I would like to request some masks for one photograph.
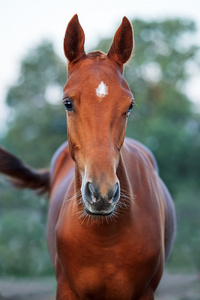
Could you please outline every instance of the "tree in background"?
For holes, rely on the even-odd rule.
[[[10,116],[8,122],[8,132],[1,142],[5,147],[29,164],[36,168],[40,168],[49,167],[51,158],[56,149],[67,139],[65,110],[62,106],[62,90],[67,78],[66,70],[66,66],[56,54],[51,43],[46,41],[31,51],[22,62],[19,76],[16,84],[11,87],[8,92],[6,101],[10,109]],[[1,212],[0,227],[1,231],[0,262],[0,274],[7,275],[26,275],[49,274],[51,269],[51,265],[46,244],[45,229],[48,201],[44,197],[39,201],[31,191],[17,191],[1,184],[0,194],[1,208]]]
[[[200,246],[199,223],[199,215],[200,203],[197,198],[199,194],[200,140],[199,114],[194,112],[192,104],[184,93],[184,87],[189,77],[188,68],[191,62],[197,62],[199,48],[191,43],[189,37],[196,31],[194,22],[183,20],[171,20],[159,22],[146,22],[136,19],[133,23],[135,34],[135,55],[124,72],[135,98],[137,105],[129,119],[127,135],[139,140],[148,146],[154,153],[158,161],[161,175],[171,191],[175,199],[178,215],[178,229],[177,240],[171,264],[178,267],[192,269],[194,265],[200,267],[199,250]],[[66,140],[65,114],[62,105],[62,88],[66,80],[66,70],[65,65],[54,52],[51,43],[45,42],[28,54],[22,63],[18,82],[8,90],[7,100],[11,113],[7,135],[2,140],[3,145],[34,167],[43,167],[48,166],[53,153],[60,144]],[[47,205],[43,198],[39,202],[34,194],[28,191],[11,193],[8,189],[2,186],[0,192],[0,198],[2,209],[0,223],[0,227],[3,238],[0,248],[0,274],[26,274],[30,275],[45,274],[51,271],[44,237]],[[108,39],[100,42],[97,48],[107,52],[112,41]],[[57,97],[60,102],[56,104],[52,100]]]
[[[62,89],[67,79],[66,66],[56,54],[50,42],[44,42],[39,46],[32,50],[22,62],[19,77],[17,83],[9,89],[6,101],[11,110],[11,116],[9,120],[9,130],[6,138],[4,142],[9,149],[14,149],[16,154],[21,155],[23,152],[23,158],[30,164],[36,167],[40,167],[49,166],[50,159],[53,153],[57,148],[66,138],[66,126],[65,113],[61,106],[62,102]]]

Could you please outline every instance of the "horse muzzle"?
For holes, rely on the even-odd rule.
[[[92,215],[108,215],[112,214],[120,197],[120,187],[119,182],[116,183],[112,186],[108,188],[104,185],[105,186],[100,186],[90,182],[88,182],[82,185],[82,191],[83,201],[86,213]]]

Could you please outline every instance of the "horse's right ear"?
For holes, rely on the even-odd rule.
[[[84,47],[85,37],[84,32],[79,22],[77,14],[73,16],[73,17],[70,21],[67,27],[64,39],[64,51],[65,55],[69,62],[74,62],[74,63],[80,59],[85,55]]]

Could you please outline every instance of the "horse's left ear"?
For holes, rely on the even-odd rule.
[[[131,24],[128,19],[124,17],[120,26],[116,32],[114,38],[113,42],[110,49],[108,53],[108,57],[116,62],[116,63],[122,67],[124,63],[126,63],[130,58],[132,53],[133,47],[133,29]]]
[[[74,16],[70,21],[67,27],[64,39],[64,51],[65,55],[69,62],[74,62],[74,63],[84,56],[85,54],[84,47],[85,37],[84,32],[79,22],[78,17],[79,16],[75,15]]]

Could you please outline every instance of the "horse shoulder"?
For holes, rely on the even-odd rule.
[[[142,170],[146,172],[146,176],[153,175],[148,181],[152,183],[152,179],[154,183],[150,185],[156,190],[156,194],[159,195],[158,200],[159,205],[160,209],[162,222],[164,225],[164,234],[165,256],[165,261],[169,257],[171,250],[173,244],[176,226],[176,219],[175,212],[174,203],[170,194],[166,186],[160,177],[158,173],[158,166],[155,158],[152,152],[145,146],[139,142],[133,139],[127,138],[125,144],[131,157],[135,159],[140,166],[142,166]],[[141,184],[144,185],[144,183],[140,177]],[[152,200],[155,202],[155,199]],[[150,174],[149,172],[150,169]]]

